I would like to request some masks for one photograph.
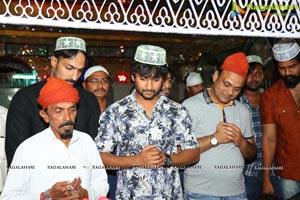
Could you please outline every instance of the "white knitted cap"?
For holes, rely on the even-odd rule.
[[[134,58],[134,60],[139,62],[141,63],[153,65],[163,65],[167,64],[166,59],[166,50],[162,48],[157,46],[147,45],[140,45],[139,47],[138,45]]]
[[[263,65],[263,62],[261,57],[256,55],[250,55],[248,56],[247,57],[248,63],[254,63],[252,62],[261,63],[259,64]]]
[[[56,40],[56,44],[55,51],[61,50],[65,50],[74,49],[81,50],[85,52],[86,52],[86,48],[85,41],[83,39],[75,37],[61,37]]]
[[[288,61],[296,57],[300,51],[300,48],[297,42],[293,40],[281,40],[273,46],[272,51],[273,49],[274,58],[275,60],[280,61]]]
[[[193,86],[198,85],[203,83],[203,81],[200,74],[195,72],[191,72],[188,76],[186,80],[186,86],[190,87]]]
[[[87,70],[86,71],[84,75],[84,80],[85,80],[91,75],[95,72],[99,71],[103,71],[104,72],[109,76],[109,72],[102,66],[98,65],[99,66],[95,66],[91,67]]]

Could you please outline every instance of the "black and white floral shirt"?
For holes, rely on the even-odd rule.
[[[191,119],[186,109],[179,104],[163,96],[161,96],[155,106],[151,118],[148,117],[144,109],[138,103],[135,98],[135,90],[131,94],[107,108],[100,118],[100,125],[98,135],[95,139],[98,147],[99,152],[112,152],[118,156],[130,156],[139,154],[144,147],[155,144],[163,152],[169,154],[173,154],[177,153],[177,147],[181,146],[182,150],[198,148],[198,143],[193,133]],[[118,179],[116,195],[116,199],[183,199],[183,194],[177,167],[164,168],[132,167],[133,168],[122,169],[118,171]]]

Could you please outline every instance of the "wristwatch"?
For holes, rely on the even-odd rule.
[[[214,147],[218,145],[218,141],[216,137],[214,135],[210,140],[211,145]]]
[[[164,160],[165,164],[165,167],[169,167],[172,166],[173,162],[171,156],[167,154],[165,154],[165,162]]]

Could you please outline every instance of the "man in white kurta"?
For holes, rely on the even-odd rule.
[[[90,200],[95,199],[101,196],[106,196],[108,189],[107,176],[98,152],[94,142],[89,135],[78,131],[74,130],[72,139],[68,148],[59,140],[55,137],[50,128],[47,129],[37,134],[26,140],[18,147],[9,171],[1,199],[28,200],[40,199],[40,193],[52,187],[53,184],[60,180],[60,181],[69,180],[70,182],[75,178],[80,177],[82,181],[82,186],[88,190]]]
[[[0,192],[1,194],[4,185],[7,173],[7,163],[5,151],[4,145],[5,147],[5,135],[6,137],[5,129],[7,112],[7,108],[0,106]]]
[[[50,124],[49,128],[25,140],[17,149],[10,167],[2,195],[0,199],[23,200],[34,200],[39,199],[43,200],[60,199],[83,199],[96,200],[102,196],[106,196],[108,189],[107,175],[99,154],[95,143],[91,137],[87,134],[73,129],[77,112],[76,106],[79,99],[78,91],[65,81],[54,78],[50,78],[41,90],[38,101],[41,106],[40,115],[46,123]]]

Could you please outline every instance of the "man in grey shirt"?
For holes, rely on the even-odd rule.
[[[192,118],[195,135],[199,143],[201,155],[201,159],[197,164],[186,169],[184,174],[185,196],[187,200],[198,199],[211,199],[246,200],[245,187],[243,173],[245,159],[253,159],[256,154],[256,147],[254,143],[253,134],[249,112],[247,108],[239,102],[234,100],[238,95],[243,87],[247,76],[249,66],[246,57],[244,53],[239,52],[231,55],[226,58],[219,71],[216,71],[213,77],[214,84],[211,88],[207,88],[205,91],[185,100],[183,104],[188,110]]]

